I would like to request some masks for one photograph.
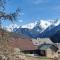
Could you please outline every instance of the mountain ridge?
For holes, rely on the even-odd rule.
[[[49,37],[55,34],[57,30],[58,31],[60,28],[60,19],[56,19],[58,20],[42,20],[31,23],[18,27],[20,28],[15,28],[14,27],[13,32],[19,33],[32,38],[36,38],[39,37],[37,38],[45,37]]]

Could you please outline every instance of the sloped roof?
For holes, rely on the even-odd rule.
[[[49,48],[53,50],[53,51],[57,51],[58,49],[58,47],[52,44],[41,44],[38,48],[41,50],[47,50]]]
[[[53,42],[48,38],[38,38],[36,39],[32,39],[33,44],[37,46],[38,46],[44,43],[53,44]]]
[[[11,38],[10,41],[10,45],[15,48],[19,48],[24,51],[25,50],[36,50],[37,48],[33,45],[32,40],[31,40],[27,38],[18,38],[14,39],[16,38]]]
[[[1,34],[3,35],[4,34],[4,35],[8,35],[7,39],[8,38],[9,44],[11,46],[15,48],[20,48],[21,50],[36,50],[37,48],[33,45],[32,40],[29,37],[25,37],[24,35],[18,34],[13,32],[7,32],[7,31],[0,29],[0,36]],[[4,33],[2,34],[2,33]]]

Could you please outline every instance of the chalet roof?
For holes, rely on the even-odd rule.
[[[47,50],[49,48],[53,50],[53,51],[57,51],[58,49],[58,47],[52,44],[41,44],[38,48],[41,50]]]
[[[25,50],[36,50],[37,48],[33,45],[32,40],[31,40],[27,38],[20,38],[14,39],[16,38],[11,38],[10,41],[10,45],[15,48],[19,48],[24,51]]]
[[[32,39],[33,44],[37,46],[38,46],[44,43],[53,44],[53,42],[48,38],[38,38],[36,39]]]

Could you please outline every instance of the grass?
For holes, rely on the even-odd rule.
[[[37,60],[53,60],[46,57],[37,57]]]
[[[53,59],[49,59],[46,57],[35,57],[27,56],[27,59],[30,60],[51,60]]]

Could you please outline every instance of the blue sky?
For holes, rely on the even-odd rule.
[[[21,17],[20,15],[19,19],[16,19],[20,21],[14,23],[18,23],[16,24],[21,25],[31,22],[42,19],[46,19],[44,20],[49,19],[55,19],[60,18],[60,0],[7,0],[6,9],[7,12],[12,12],[16,10],[16,8],[21,8]],[[6,23],[3,24],[7,25],[11,23],[10,22]]]

